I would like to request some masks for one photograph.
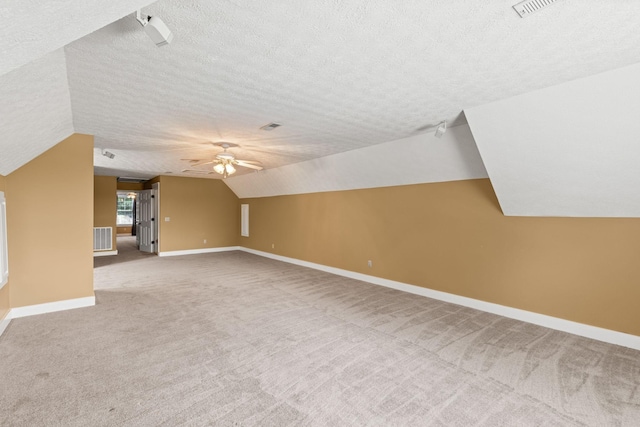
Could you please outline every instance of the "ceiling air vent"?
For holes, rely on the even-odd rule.
[[[266,131],[270,131],[276,128],[281,126],[281,124],[273,122],[261,127],[259,128]]]
[[[536,12],[559,1],[560,0],[525,0],[513,6],[516,12],[523,18],[528,16],[535,12]]]

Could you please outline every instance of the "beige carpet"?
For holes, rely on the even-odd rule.
[[[614,346],[437,301],[239,252],[160,258],[130,251],[132,243],[118,242],[123,255],[95,259],[96,307],[87,308],[13,320],[0,340],[0,425],[129,426],[164,425],[279,426],[296,425],[562,426],[584,425],[603,426],[640,426],[640,352]]]

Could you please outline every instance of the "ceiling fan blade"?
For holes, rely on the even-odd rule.
[[[198,166],[210,164],[216,162],[215,160],[211,160],[209,161],[200,161],[197,163],[192,163],[191,166]]]
[[[200,170],[192,169],[184,169],[180,172],[185,173],[206,174],[212,174],[216,172],[212,171]]]
[[[235,163],[239,166],[245,167],[256,170],[262,170],[265,168],[261,165],[250,163],[245,162],[247,161],[237,160]]]
[[[236,159],[237,162],[247,163],[248,164],[261,165],[263,164],[259,161],[255,161],[239,159]]]

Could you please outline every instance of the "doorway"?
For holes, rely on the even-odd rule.
[[[145,253],[153,253],[157,254],[159,251],[159,224],[156,218],[159,212],[159,183],[154,183],[151,190],[117,190],[117,240],[121,243],[131,245],[134,241],[136,250]]]

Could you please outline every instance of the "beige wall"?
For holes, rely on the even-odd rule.
[[[144,188],[144,184],[142,183],[119,182],[118,182],[117,183],[117,190],[126,190],[130,191],[143,190]]]
[[[117,234],[122,234],[131,235],[132,230],[132,226],[118,226],[117,229]]]
[[[112,245],[113,251],[117,249],[116,235],[117,233],[116,227],[117,205],[117,177],[111,176],[94,176],[94,194],[93,217],[93,227],[112,227]]]
[[[240,200],[250,204],[250,238],[239,238],[240,245],[259,250],[442,291],[636,335],[640,335],[640,311],[636,308],[640,297],[640,219],[535,218],[502,216],[489,179],[453,182]],[[373,268],[367,268],[367,260],[373,260]]]
[[[83,297],[93,296],[93,262],[92,239],[93,213],[93,136],[74,134],[6,177],[9,260],[11,283],[10,291],[11,307],[18,307]]]
[[[221,180],[211,179],[162,176],[151,182],[160,181],[160,248],[162,252],[182,250],[235,246],[239,235],[239,208],[238,199],[235,195]],[[170,218],[170,222],[165,222],[166,217]]]
[[[4,319],[10,310],[10,284],[8,281],[0,290],[0,320]],[[2,175],[0,175],[0,191],[5,192],[5,196],[7,196],[6,191],[6,178]]]

